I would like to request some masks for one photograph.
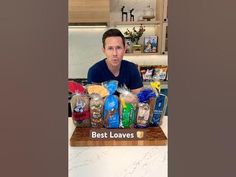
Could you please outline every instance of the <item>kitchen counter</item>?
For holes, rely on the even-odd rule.
[[[134,177],[167,177],[168,175],[167,171],[168,167],[168,146],[111,146],[77,147],[72,147],[68,146],[69,154],[69,158],[68,156],[69,164],[69,177]],[[168,137],[168,117],[165,115],[162,121],[161,127],[166,136]],[[71,117],[68,120],[68,141],[73,133],[75,127],[72,122]]]

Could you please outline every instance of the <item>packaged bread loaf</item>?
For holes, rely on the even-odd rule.
[[[162,94],[161,94],[157,97],[156,101],[153,115],[151,119],[150,118],[150,122],[151,126],[155,126],[155,127],[161,124],[161,121],[163,117],[164,116],[166,111],[167,103],[168,100],[166,95]]]
[[[138,104],[138,111],[136,121],[136,127],[139,128],[145,128],[149,126],[150,119],[152,115],[154,110],[156,94],[153,90],[154,89],[149,88],[145,88],[139,93],[137,95],[139,103]]]
[[[106,97],[109,93],[107,89],[107,87],[106,89],[103,85],[95,84],[91,84],[86,86],[87,87],[87,91],[89,95],[93,94],[94,93],[98,94],[102,97]]]
[[[78,127],[91,127],[90,119],[89,102],[89,98],[87,94],[81,93],[76,93],[76,94],[72,96],[70,103],[71,103],[71,107],[73,123]]]
[[[71,105],[72,119],[74,124],[79,127],[89,127],[91,126],[90,122],[89,107],[89,98],[87,94],[85,94],[85,89],[81,84],[74,81],[69,81],[68,84],[68,89],[71,94],[70,105]]]
[[[104,127],[109,128],[119,128],[119,122],[120,124],[119,115],[119,104],[118,97],[115,95],[113,95],[117,89],[118,85],[118,81],[112,80],[110,81],[104,82],[103,84],[107,89],[109,91],[109,95],[106,98],[104,104],[104,117],[103,124],[104,122]]]
[[[137,96],[132,93],[124,86],[125,87],[120,87],[116,90],[120,93],[120,127],[123,128],[130,128],[134,127],[136,120],[137,102]]]
[[[90,110],[91,126],[94,128],[102,128],[103,126],[103,112],[104,102],[103,98],[98,94],[94,93],[90,95],[91,100],[90,101]]]

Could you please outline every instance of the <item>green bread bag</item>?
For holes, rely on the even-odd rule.
[[[136,95],[135,95],[128,90],[125,86],[121,88],[120,87],[116,90],[120,93],[120,127],[123,128],[133,128],[135,124],[136,119],[137,103],[137,99]]]

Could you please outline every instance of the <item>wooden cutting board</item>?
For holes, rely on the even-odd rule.
[[[70,139],[70,145],[73,146],[157,146],[166,145],[167,143],[167,138],[161,128],[159,126],[157,127],[150,127],[145,129],[145,136],[142,140],[137,139],[133,140],[117,140],[111,139],[113,140],[107,139],[101,139],[97,140],[91,139],[90,133],[91,129],[92,128],[82,128],[76,127]],[[139,129],[132,129],[135,131],[141,130]]]

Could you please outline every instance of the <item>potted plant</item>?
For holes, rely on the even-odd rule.
[[[123,34],[127,35],[125,36],[130,39],[133,44],[133,48],[132,46],[133,52],[141,52],[141,44],[140,46],[139,41],[145,30],[145,27],[141,24],[139,28],[139,30],[136,30],[134,26],[132,29],[134,31],[130,31],[128,28],[127,31]]]

